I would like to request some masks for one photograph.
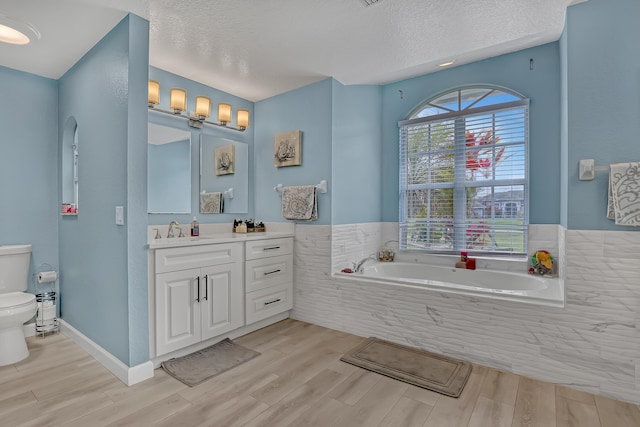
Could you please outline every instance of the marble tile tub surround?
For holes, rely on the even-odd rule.
[[[640,404],[640,262],[640,232],[631,232],[567,230],[564,234],[567,242],[559,241],[559,250],[566,244],[566,306],[562,308],[532,306],[514,302],[499,301],[428,291],[342,281],[331,276],[331,226],[301,226],[296,229],[294,256],[294,318],[362,336],[372,336],[445,354],[506,371]]]
[[[396,252],[396,259],[400,261],[445,266],[453,266],[458,259],[456,255],[437,255],[417,253],[403,253],[398,251],[398,238],[399,232],[398,223],[384,222],[337,225],[332,227],[331,233],[332,263],[332,271],[337,271],[346,267],[351,267],[353,263],[375,253],[382,248],[390,248]],[[477,258],[477,268],[526,273],[529,262],[528,257],[537,250],[546,249],[559,261],[559,276],[563,277],[564,272],[562,251],[560,251],[564,237],[564,227],[554,224],[533,224],[529,226],[528,239],[528,255],[517,259],[511,258]]]

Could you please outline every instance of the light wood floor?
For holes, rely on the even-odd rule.
[[[451,426],[550,426],[611,427],[640,426],[640,410],[638,406],[565,388],[476,365],[460,398],[450,398],[373,373],[339,361],[342,354],[359,343],[363,338],[292,320],[287,320],[235,340],[240,344],[261,352],[261,356],[192,388],[187,387],[158,369],[154,378],[130,387],[124,385],[86,353],[61,334],[27,339],[32,356],[17,364],[0,368],[0,426],[145,426],[149,425],[172,426],[404,426],[446,427]]]

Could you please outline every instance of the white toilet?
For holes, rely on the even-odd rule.
[[[12,364],[22,360],[29,356],[29,351],[27,347],[22,325],[36,315],[37,307],[35,295],[23,292],[27,289],[29,265],[32,245],[0,245],[0,366]]]

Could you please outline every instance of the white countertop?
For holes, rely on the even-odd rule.
[[[249,241],[269,239],[294,237],[294,231],[269,231],[267,232],[235,233],[230,232],[210,234],[197,237],[168,238],[154,239],[148,243],[148,249],[154,250],[164,248],[180,247],[201,245]]]

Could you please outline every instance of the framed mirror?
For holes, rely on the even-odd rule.
[[[191,132],[155,124],[149,122],[148,129],[148,199],[147,203],[148,213],[153,214],[162,213],[187,214],[191,213]]]
[[[200,135],[200,214],[229,213],[248,213],[248,144],[228,139],[204,134]]]

